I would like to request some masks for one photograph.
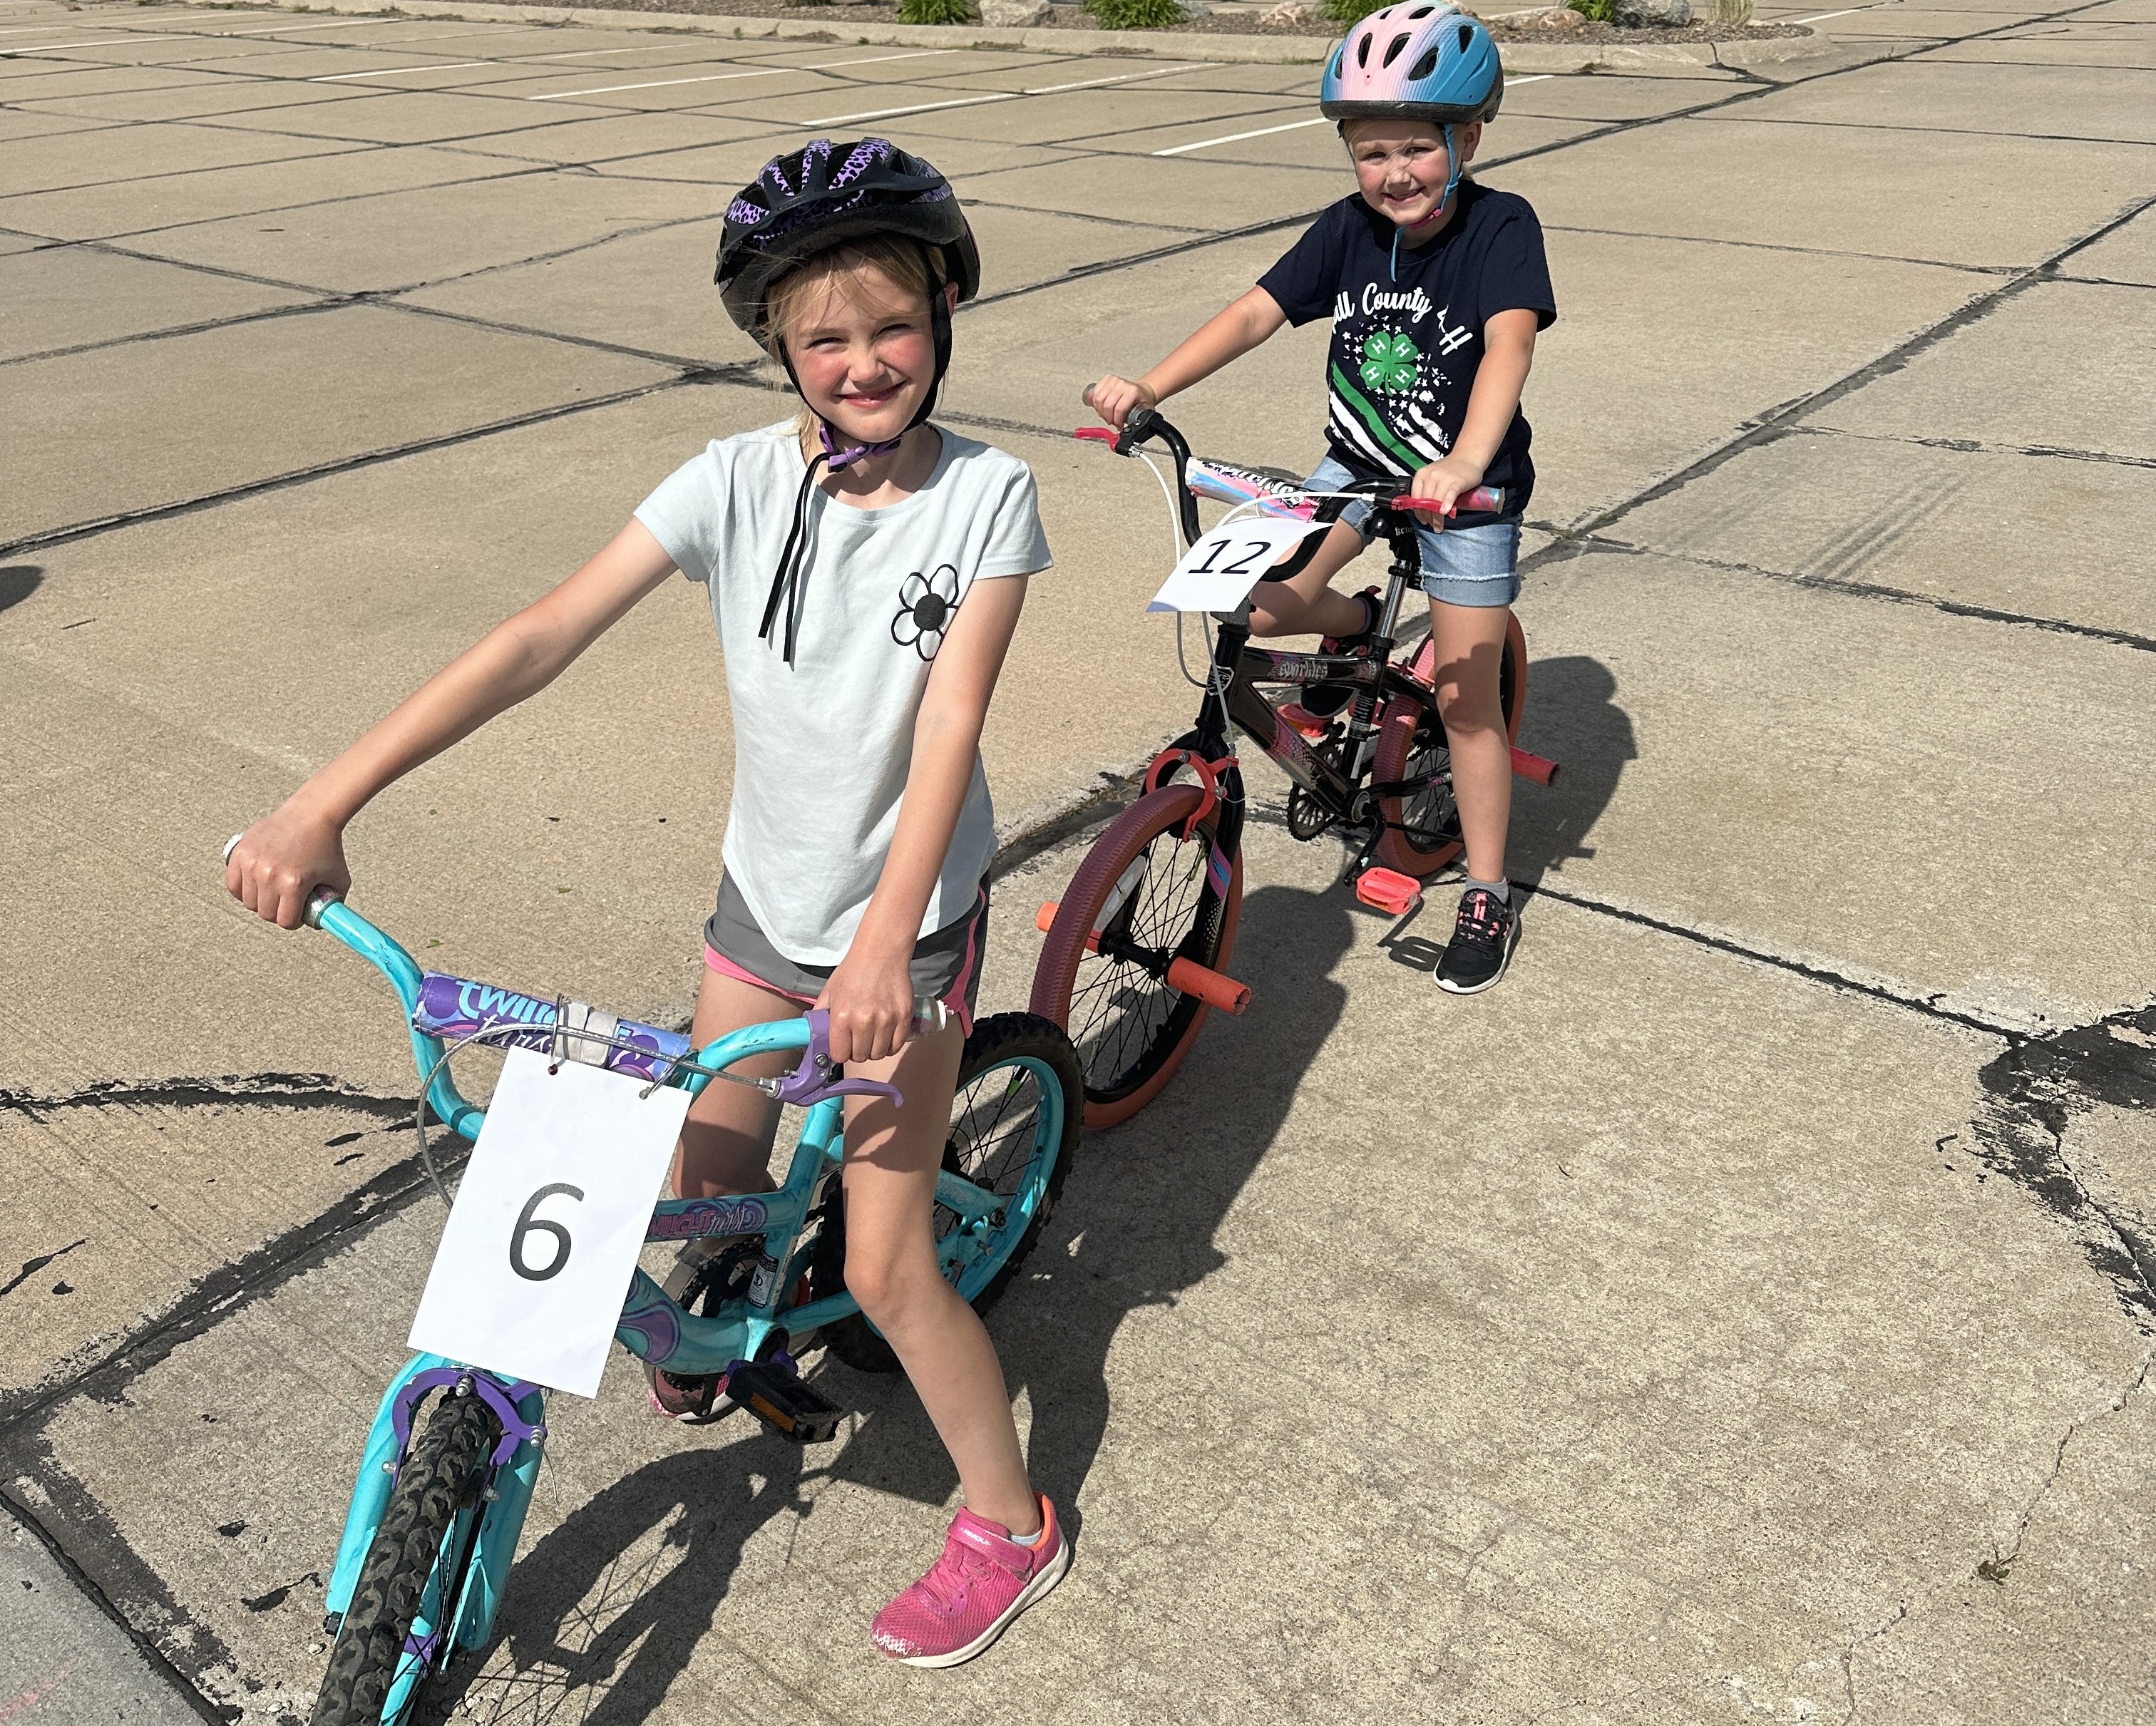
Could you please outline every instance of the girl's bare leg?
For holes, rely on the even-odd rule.
[[[675,1193],[684,1199],[772,1190],[775,1185],[767,1169],[778,1118],[778,1106],[752,1088],[714,1079],[691,1103],[681,1132],[675,1174]],[[700,989],[691,1030],[696,1048],[747,1025],[798,1017],[803,1007],[783,995],[706,968]],[[748,1076],[782,1076],[797,1063],[797,1055],[757,1056],[731,1069]]]
[[[1329,583],[1364,548],[1358,535],[1343,525],[1335,524],[1310,565],[1287,581],[1261,581],[1252,593],[1251,632],[1255,636],[1312,634],[1345,635],[1363,629],[1366,619],[1363,608],[1353,597],[1332,591]]]
[[[902,1111],[880,1099],[857,1100],[849,1111],[845,1172],[847,1287],[898,1356],[957,1468],[966,1503],[974,1513],[1025,1537],[1040,1527],[998,1357],[980,1319],[944,1278],[937,1262],[931,1229],[933,1195],[964,1039],[955,1024],[934,1035],[916,1037],[890,1061],[849,1063],[849,1073],[896,1083],[907,1101]]]
[[[1510,612],[1507,607],[1468,607],[1432,600],[1433,678],[1439,709],[1450,746],[1450,763],[1470,876],[1482,881],[1502,881],[1512,787],[1510,744],[1502,715],[1500,667]]]

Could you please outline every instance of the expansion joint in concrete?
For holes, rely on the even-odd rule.
[[[1941,596],[1827,575],[1783,570],[1742,560],[1719,558],[1696,552],[1666,549],[1595,534],[1575,535],[1569,542],[1584,552],[1603,552],[1629,556],[1661,557],[1720,572],[1743,574],[1814,591],[1863,599],[1924,607],[1948,615],[2076,636],[2143,652],[2156,652],[2156,639],[2128,632],[1974,604]]]

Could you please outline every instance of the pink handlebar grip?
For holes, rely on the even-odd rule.
[[[1112,444],[1117,440],[1118,434],[1111,429],[1105,426],[1088,426],[1075,429],[1073,437],[1080,440],[1094,441]]]
[[[1452,508],[1448,509],[1438,501],[1404,495],[1394,497],[1391,504],[1394,508],[1450,516],[1463,511],[1474,513],[1494,513],[1502,508],[1502,492],[1488,487],[1477,487],[1460,496]]]

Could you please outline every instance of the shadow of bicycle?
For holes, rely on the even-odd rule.
[[[1341,1020],[1347,993],[1331,974],[1352,947],[1355,929],[1343,895],[1267,885],[1246,897],[1235,963],[1256,1001],[1250,1019],[1209,1025],[1164,1097],[1129,1126],[1084,1140],[1056,1215],[990,1321],[1012,1393],[1033,1410],[1028,1457],[1034,1482],[1079,1533],[1086,1487],[1114,1416],[1144,1425],[1162,1412],[1116,1405],[1106,1365],[1124,1318],[1147,1306],[1171,1305],[1226,1262],[1214,1242],[1224,1220],[1281,1130],[1304,1072]],[[940,1511],[957,1489],[951,1462],[905,1379],[861,1374],[826,1358],[811,1369],[819,1387],[858,1416],[838,1454],[799,1450],[773,1437],[684,1451],[624,1476],[537,1541],[516,1564],[493,1642],[452,1671],[435,1718],[455,1709],[493,1726],[620,1726],[651,1718],[726,1602],[747,1546],[773,1519],[809,1513],[803,1484],[826,1478],[886,1492]],[[752,1626],[753,1601],[738,1608]]]

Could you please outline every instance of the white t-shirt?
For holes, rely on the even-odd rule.
[[[722,850],[725,868],[774,947],[797,963],[829,967],[843,959],[875,887],[891,843],[911,758],[914,723],[945,629],[976,580],[1038,573],[1051,565],[1029,468],[1016,457],[938,427],[943,447],[928,480],[908,499],[883,509],[861,510],[812,491],[808,547],[799,579],[794,663],[783,660],[784,600],[767,640],[757,634],[806,467],[790,423],[716,441],[670,476],[634,512],[688,578],[707,585],[722,647],[737,737],[734,790]],[[925,935],[970,912],[995,845],[993,807],[978,755],[966,799],[921,928]]]

